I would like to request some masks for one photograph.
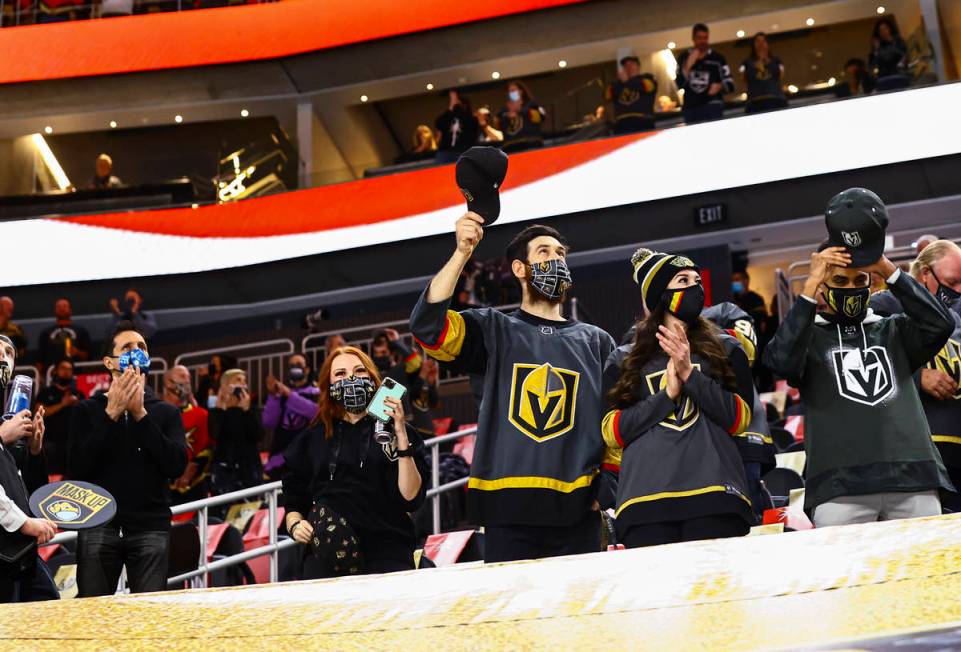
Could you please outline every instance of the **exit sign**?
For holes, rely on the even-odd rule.
[[[701,207],[695,209],[695,226],[705,226],[723,223],[727,220],[726,206],[723,204],[716,204],[707,206]]]

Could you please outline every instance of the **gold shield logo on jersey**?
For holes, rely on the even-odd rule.
[[[961,342],[950,338],[943,348],[927,367],[939,370],[950,376],[959,386],[953,397],[956,400],[961,400]]]
[[[578,372],[560,368],[545,363],[541,365],[518,363],[514,365],[511,390],[509,421],[525,435],[540,443],[567,433],[573,428],[574,423],[579,376]]]
[[[680,403],[676,405],[674,412],[659,424],[672,430],[683,431],[691,427],[697,420],[699,416],[699,409],[694,401],[688,397],[681,394]],[[655,394],[667,386],[667,369],[649,374],[645,377],[651,395]],[[701,365],[696,363],[691,366],[699,370]]]

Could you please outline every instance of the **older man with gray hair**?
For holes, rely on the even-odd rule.
[[[961,248],[953,242],[946,240],[935,240],[923,248],[911,266],[910,274],[948,309],[954,321],[954,332],[939,353],[915,374],[915,380],[932,434],[932,438],[939,450],[947,470],[955,487],[961,488],[961,316],[959,312],[961,293]],[[904,311],[901,305],[889,291],[875,294],[871,299],[871,306],[880,314],[896,314]],[[941,507],[950,512],[961,512],[961,494],[941,490]]]

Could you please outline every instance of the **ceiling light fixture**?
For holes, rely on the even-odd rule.
[[[111,120],[109,124],[110,128],[116,128],[117,126],[117,122],[112,120]]]
[[[500,79],[501,75],[499,71],[495,71],[491,73],[491,75],[492,79],[496,80]]]
[[[744,38],[745,34],[745,31],[743,30],[738,30],[736,33],[737,38]]]
[[[245,108],[243,109],[242,109],[240,113],[241,117],[248,117],[249,115],[249,111]]]
[[[876,10],[878,14],[884,14],[886,10],[884,6],[878,6]]]
[[[175,123],[179,124],[183,122],[183,118],[182,115],[177,114],[174,118]]]
[[[561,68],[566,68],[567,66],[567,61],[565,60],[561,60],[558,62],[558,66]]]
[[[675,42],[671,41],[669,41],[667,45],[667,48],[670,49],[674,49],[677,47]]]
[[[44,131],[48,135],[53,133],[53,128],[50,126],[45,126]]]
[[[366,103],[368,100],[369,99],[367,95],[362,95],[360,96],[360,100],[362,103]]]
[[[431,83],[427,83],[426,86],[426,90],[431,91],[434,89],[434,85]]]
[[[807,18],[806,23],[807,26],[812,26],[815,24],[815,20],[812,18]]]

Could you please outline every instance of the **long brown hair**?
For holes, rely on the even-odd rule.
[[[320,392],[318,400],[318,410],[310,425],[315,426],[319,424],[323,425],[325,438],[330,439],[333,435],[333,419],[344,419],[345,415],[344,408],[331,399],[329,392],[331,371],[334,359],[343,354],[351,354],[359,358],[377,388],[381,383],[381,378],[371,358],[361,350],[352,346],[343,346],[335,349],[325,360],[319,373],[317,382]]]
[[[645,364],[656,355],[662,352],[656,336],[659,326],[664,323],[666,308],[659,304],[647,317],[637,322],[633,347],[624,360],[620,377],[607,396],[610,407],[623,409],[637,402],[636,391],[642,383],[641,371]],[[713,324],[701,316],[694,323],[688,326],[687,333],[692,357],[695,353],[709,362],[710,376],[728,390],[733,391],[738,387],[736,377]]]

